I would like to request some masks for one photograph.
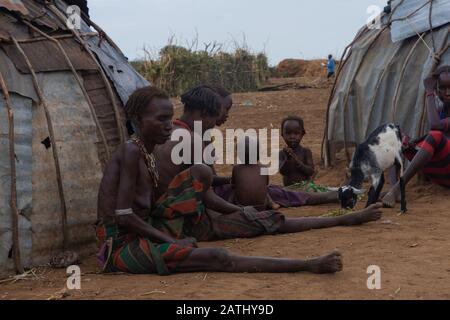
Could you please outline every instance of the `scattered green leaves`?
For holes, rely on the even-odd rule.
[[[287,187],[287,189],[300,191],[307,192],[321,193],[329,191],[328,187],[321,185],[314,183],[316,182],[310,181],[302,181],[304,182],[297,183]]]
[[[332,210],[327,213],[321,216],[324,217],[335,217],[342,216],[348,214],[355,212],[354,211],[350,209],[341,209],[343,208]]]

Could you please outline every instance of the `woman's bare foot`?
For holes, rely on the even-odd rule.
[[[340,252],[336,251],[332,253],[321,257],[319,257],[308,261],[308,271],[318,274],[333,273],[339,272],[343,270],[343,265],[342,256]]]
[[[382,210],[381,212],[382,204],[373,204],[365,209],[352,213],[338,217],[341,225],[349,226],[358,225],[374,221],[381,219],[382,215]]]
[[[400,191],[398,186],[394,186],[387,194],[382,197],[382,202],[385,208],[395,208],[397,202],[399,202]]]

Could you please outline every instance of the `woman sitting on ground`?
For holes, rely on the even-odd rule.
[[[443,66],[437,70],[434,74],[426,79],[424,83],[426,88],[428,120],[430,125],[431,130],[427,136],[415,143],[411,144],[405,153],[406,157],[412,162],[405,172],[404,178],[406,183],[410,181],[412,177],[421,171],[433,182],[439,185],[450,187],[450,92],[450,66]],[[383,199],[384,205],[388,207],[394,207],[399,195],[399,186],[397,183]]]

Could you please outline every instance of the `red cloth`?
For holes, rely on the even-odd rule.
[[[421,142],[417,144],[417,147],[424,150],[433,156],[429,163],[423,169],[424,174],[428,177],[435,183],[444,186],[450,187],[450,140],[440,131],[431,131],[427,137]],[[405,156],[408,160],[412,161],[417,152],[408,151],[405,152]]]

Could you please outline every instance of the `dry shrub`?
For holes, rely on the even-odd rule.
[[[189,89],[201,83],[222,86],[233,92],[245,92],[257,90],[268,78],[270,73],[267,56],[263,53],[253,54],[245,44],[239,46],[235,41],[235,49],[231,52],[226,52],[221,44],[215,43],[204,44],[204,50],[196,50],[196,39],[189,49],[175,44],[172,37],[167,45],[155,56],[145,49],[145,58],[141,60],[132,62],[133,66],[147,79],[154,85],[166,90],[171,96],[178,96]]]

